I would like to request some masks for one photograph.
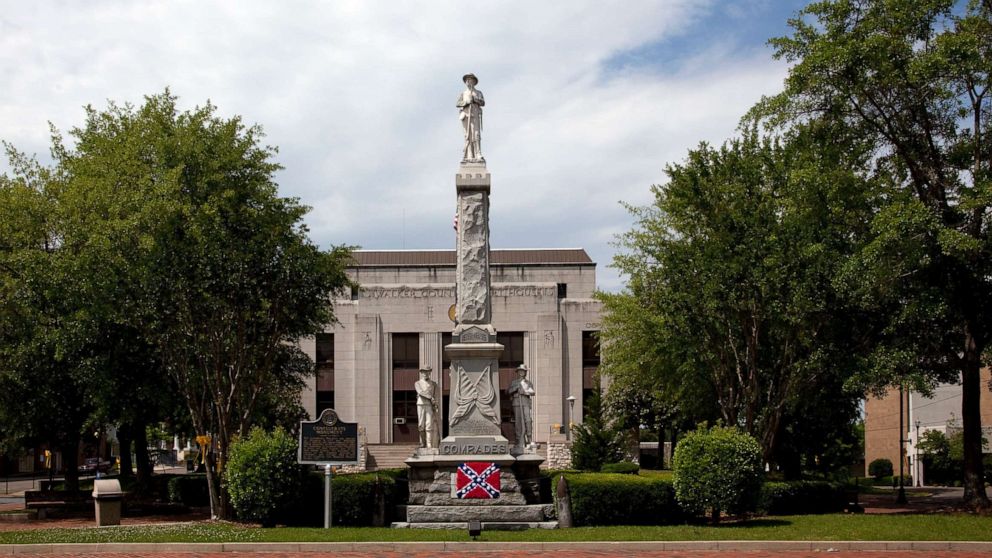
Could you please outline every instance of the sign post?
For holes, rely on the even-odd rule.
[[[331,527],[332,521],[332,484],[333,470],[331,464],[325,464],[325,501],[324,528],[326,529]]]
[[[334,409],[325,409],[315,421],[301,421],[298,449],[298,464],[323,465],[325,478],[325,506],[324,528],[330,528],[332,524],[332,481],[333,473],[332,466],[338,465],[358,464],[358,424],[341,421]]]

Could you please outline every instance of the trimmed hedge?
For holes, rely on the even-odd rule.
[[[209,494],[206,476],[205,474],[187,474],[174,476],[168,479],[167,483],[168,501],[181,504],[188,507],[204,507],[209,506]]]
[[[759,498],[758,511],[763,514],[772,515],[789,515],[834,513],[843,511],[846,506],[848,489],[844,483],[821,481],[790,481],[786,482],[764,482]]]
[[[396,505],[405,503],[408,496],[407,469],[387,469],[374,472],[353,474],[337,474],[333,476],[332,486],[333,498],[332,506],[333,526],[388,526],[395,518]],[[303,494],[299,505],[295,506],[292,515],[280,518],[280,522],[292,525],[309,526],[323,526],[324,502],[324,475],[321,470],[308,474],[304,480]],[[376,517],[379,511],[383,512],[381,518]]]
[[[635,525],[659,525],[677,523],[685,519],[686,515],[675,499],[675,492],[671,481],[628,474],[591,473],[565,474],[569,489],[574,526]]]
[[[879,478],[869,478],[870,481],[873,486],[890,486],[894,488],[898,487],[899,483],[899,475],[890,475]],[[903,475],[903,483],[905,487],[913,487],[913,479],[911,475]]]
[[[612,463],[604,464],[599,472],[606,473],[629,474],[637,474],[640,468],[639,463],[627,462],[621,462],[617,463]]]

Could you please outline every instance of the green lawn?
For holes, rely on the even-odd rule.
[[[690,525],[649,527],[601,527],[560,530],[533,530],[522,532],[485,532],[479,540],[500,541],[535,541],[732,540],[884,540],[923,541],[927,540],[992,541],[992,518],[970,515],[931,514],[927,515],[831,515],[772,517],[715,527]],[[155,526],[36,530],[0,532],[0,543],[117,542],[299,542],[322,541],[454,541],[469,540],[465,532],[376,528],[350,528],[336,527],[329,530],[309,528],[280,528],[266,529],[223,523],[200,522],[187,524]]]

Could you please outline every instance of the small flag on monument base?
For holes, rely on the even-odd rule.
[[[456,473],[455,492],[455,497],[459,499],[495,499],[500,497],[500,468],[498,464],[489,462],[467,462],[459,465]]]

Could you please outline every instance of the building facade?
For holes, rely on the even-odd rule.
[[[930,397],[911,391],[904,391],[902,395],[902,436],[900,436],[900,393],[898,389],[889,389],[882,398],[869,397],[865,405],[865,476],[870,462],[880,458],[889,459],[898,475],[900,438],[905,439],[904,468],[905,474],[913,476],[915,485],[918,479],[921,485],[927,483],[916,444],[927,431],[934,430],[950,435],[961,428],[961,386],[957,384],[941,384],[936,387]],[[986,387],[992,384],[992,375],[987,367],[981,371],[982,390],[980,400],[983,433],[987,440],[992,441],[992,393]],[[986,444],[984,452],[989,453],[991,448]]]
[[[420,366],[431,366],[433,379],[443,391],[440,413],[443,437],[447,429],[449,381],[443,347],[450,342],[454,323],[449,316],[455,302],[455,250],[412,250],[408,251],[356,251],[348,275],[358,286],[333,302],[337,322],[316,337],[301,341],[303,349],[317,361],[318,373],[303,394],[303,404],[313,418],[326,408],[334,408],[343,419],[364,426],[369,444],[417,443],[415,384]],[[505,392],[521,363],[527,364],[536,392],[533,411],[534,441],[547,442],[551,431],[570,421],[581,422],[582,404],[590,392],[599,362],[597,335],[600,325],[601,304],[594,299],[596,265],[582,249],[523,249],[491,251],[492,322],[505,349],[499,361],[502,431],[507,438],[513,440],[513,414]],[[574,406],[569,404],[568,396],[575,397]]]

